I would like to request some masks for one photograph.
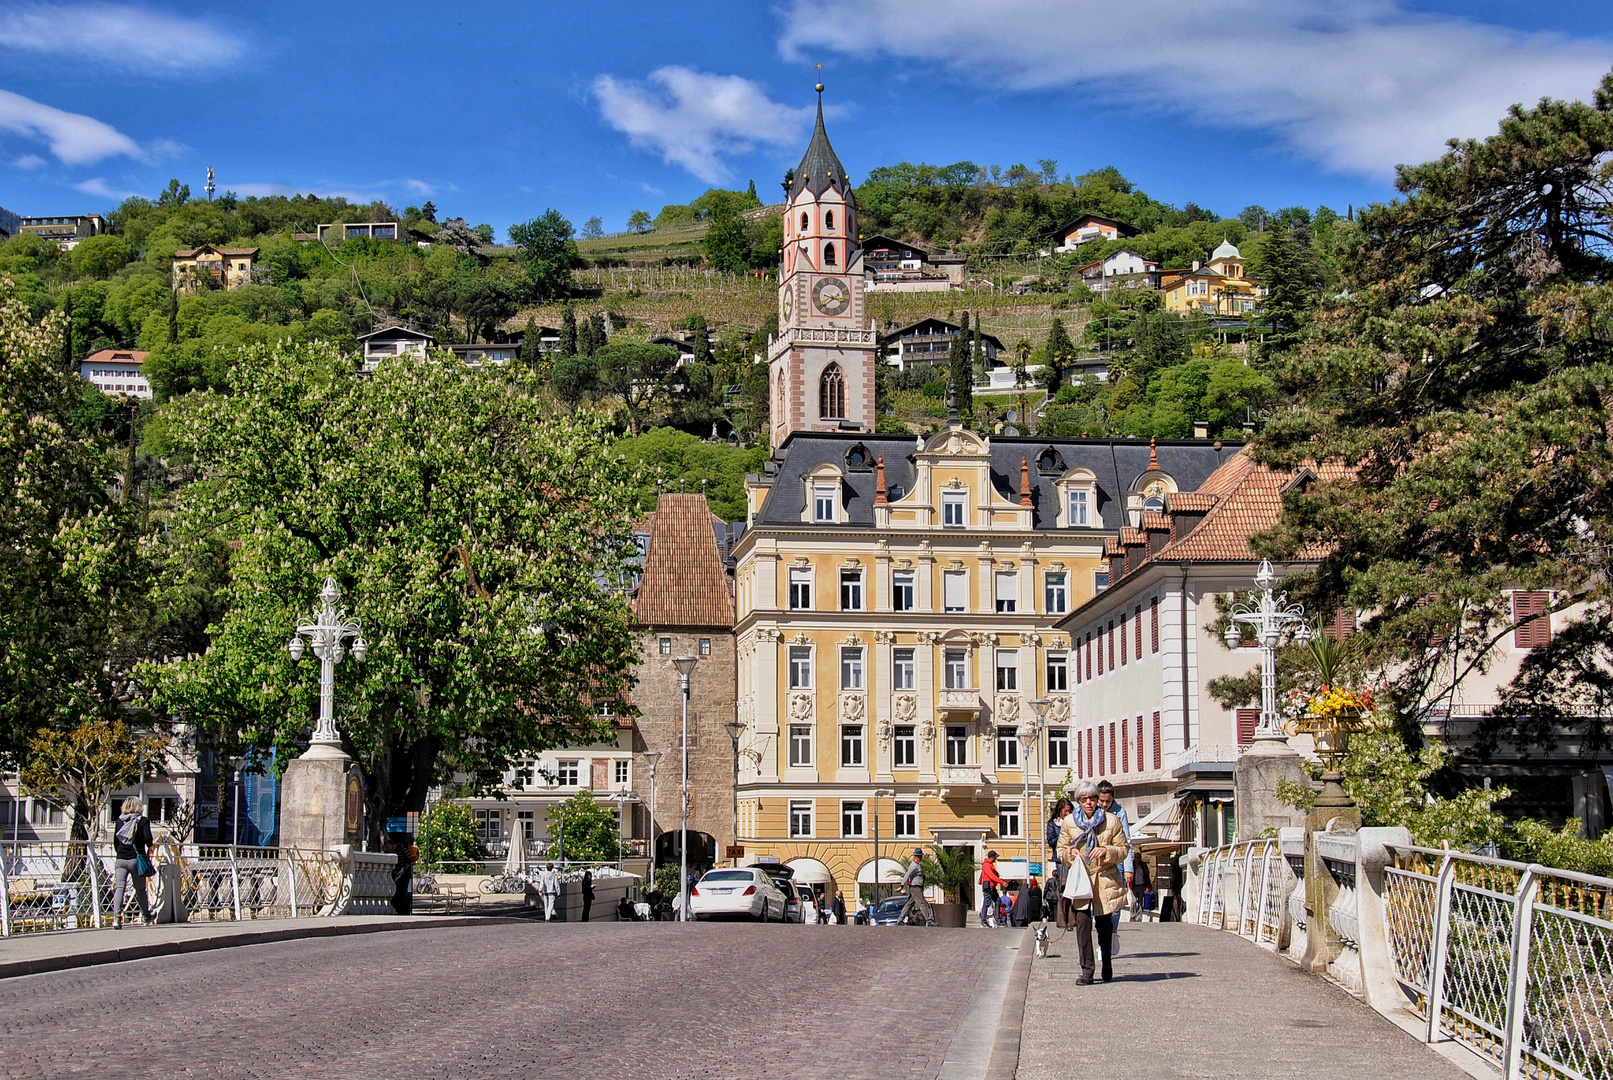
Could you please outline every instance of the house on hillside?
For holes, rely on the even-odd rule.
[[[1114,288],[1135,288],[1158,289],[1160,282],[1160,264],[1128,250],[1121,250],[1101,259],[1076,268],[1075,272],[1080,274],[1082,282],[1094,293],[1102,294]]]
[[[884,335],[888,361],[903,371],[910,363],[946,363],[953,341],[963,328],[959,325],[936,317],[930,317],[903,327],[889,331]],[[979,341],[988,368],[995,366],[1004,347],[1000,339],[990,334],[980,334]]]
[[[868,291],[928,292],[949,290],[962,283],[964,271],[964,256],[948,253],[935,255],[912,244],[879,234],[863,238],[865,283]]]
[[[322,242],[339,243],[347,239],[364,238],[383,240],[396,240],[400,237],[399,224],[395,221],[380,222],[320,224],[314,237]]]
[[[1138,235],[1140,230],[1123,222],[1087,213],[1056,231],[1055,238],[1058,242],[1054,250],[1060,253],[1066,253],[1074,250],[1083,243],[1094,240],[1114,240]]]
[[[172,264],[172,287],[177,291],[194,292],[202,288],[221,288],[230,290],[251,282],[259,247],[220,247],[212,245],[203,245],[193,249],[182,249],[175,252]]]
[[[151,388],[141,366],[150,353],[145,351],[108,348],[91,354],[80,361],[80,375],[103,393],[128,395],[145,399],[153,397]]]
[[[1241,318],[1259,310],[1267,291],[1264,283],[1246,276],[1245,261],[1236,245],[1225,239],[1213,252],[1208,264],[1202,265],[1196,261],[1190,269],[1167,269],[1159,272],[1159,287],[1164,294],[1166,310],[1179,315],[1200,314]]]
[[[107,232],[107,222],[100,214],[33,217],[22,217],[18,227],[21,233],[37,235],[57,243],[62,250],[70,250],[82,239]]]
[[[362,372],[373,372],[382,359],[408,354],[425,355],[429,349],[435,347],[436,341],[432,335],[400,325],[393,325],[372,331],[358,337],[362,353]]]

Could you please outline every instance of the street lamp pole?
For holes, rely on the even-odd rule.
[[[1310,640],[1310,631],[1302,605],[1289,604],[1286,593],[1276,593],[1272,587],[1278,579],[1268,559],[1263,561],[1254,579],[1259,591],[1253,595],[1254,605],[1234,604],[1230,612],[1230,622],[1223,637],[1229,649],[1236,649],[1241,641],[1240,624],[1252,626],[1261,656],[1261,712],[1255,737],[1257,741],[1286,741],[1279,723],[1276,690],[1276,653],[1285,631],[1295,624],[1294,640],[1302,646]]]
[[[646,750],[643,755],[648,765],[650,781],[650,793],[648,827],[648,848],[650,887],[654,889],[655,857],[655,847],[656,839],[654,826],[655,822],[656,794],[656,778],[658,763],[663,754],[661,750]]]
[[[1045,730],[1046,714],[1051,704],[1050,699],[1040,698],[1028,702],[1035,714],[1035,728],[1038,751],[1038,830],[1040,837],[1041,863],[1044,879],[1047,872],[1045,782],[1045,758],[1042,754],[1042,740]]]
[[[874,856],[871,892],[872,898],[869,908],[871,924],[873,910],[878,907],[880,900],[880,884],[881,858],[878,807],[878,800],[883,797],[893,797],[897,793],[892,789],[879,788],[872,791],[874,806]]]
[[[294,662],[299,662],[308,644],[321,661],[320,710],[318,722],[305,757],[345,757],[334,720],[334,668],[346,656],[348,640],[352,641],[351,653],[360,663],[365,659],[367,645],[356,622],[347,619],[345,609],[338,609],[339,591],[333,577],[328,576],[320,593],[321,606],[314,610],[314,622],[297,627],[287,648]]]
[[[1016,734],[1020,745],[1023,758],[1021,765],[1023,788],[1020,825],[1024,839],[1027,879],[1026,884],[1028,888],[1029,869],[1031,850],[1029,805],[1030,801],[1030,766],[1037,733],[1034,725],[1023,725]]]
[[[682,766],[680,812],[680,885],[678,921],[688,922],[688,862],[687,858],[688,792],[688,708],[690,697],[690,675],[699,661],[697,657],[690,655],[681,655],[674,658],[672,662],[680,677],[682,705],[682,728],[681,751]]]
[[[742,723],[735,720],[725,723],[725,729],[730,736],[733,750],[733,797],[732,804],[733,826],[733,847],[737,850],[739,846],[738,825],[739,744],[739,739],[746,726]],[[737,853],[731,861],[737,866]]]

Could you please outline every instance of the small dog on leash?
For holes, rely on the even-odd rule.
[[[1034,954],[1036,958],[1044,958],[1047,954],[1047,950],[1049,943],[1049,932],[1046,923],[1039,923],[1035,929],[1035,950]]]

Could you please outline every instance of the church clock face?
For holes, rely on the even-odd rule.
[[[794,296],[794,289],[793,285],[784,291],[782,299],[782,313],[784,321],[787,323],[791,321],[793,316]]]
[[[845,279],[833,277],[826,277],[815,280],[811,291],[813,306],[818,313],[827,316],[839,316],[846,312],[850,304],[851,292],[849,282]]]

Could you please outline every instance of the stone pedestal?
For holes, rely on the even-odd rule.
[[[1235,801],[1236,841],[1252,840],[1268,830],[1305,826],[1307,818],[1305,811],[1283,803],[1277,796],[1278,784],[1288,779],[1302,786],[1309,786],[1309,780],[1302,766],[1300,755],[1281,738],[1260,738],[1238,760],[1235,775]]]
[[[316,744],[306,753],[289,763],[282,781],[280,847],[324,850],[357,839],[357,816],[363,806],[362,791],[354,791],[347,775],[351,761],[340,749]]]
[[[1313,973],[1324,975],[1341,950],[1339,938],[1328,924],[1328,912],[1337,894],[1337,886],[1317,847],[1316,835],[1325,832],[1357,833],[1361,824],[1361,813],[1341,787],[1339,774],[1331,773],[1323,776],[1323,789],[1308,816],[1305,855],[1307,938],[1302,967]]]

